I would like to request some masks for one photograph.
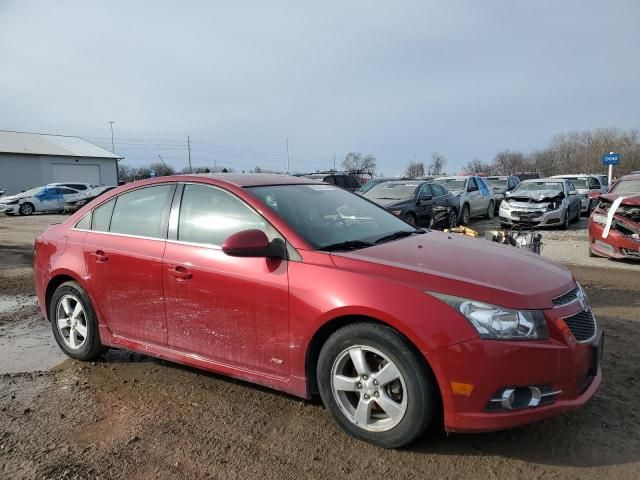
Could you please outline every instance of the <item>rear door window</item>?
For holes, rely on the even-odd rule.
[[[112,214],[115,203],[115,199],[114,199],[96,208],[93,212],[91,227],[92,230],[97,231],[107,232],[109,230],[109,226],[111,219]]]
[[[109,232],[154,238],[164,238],[166,234],[162,231],[162,220],[169,193],[173,186],[168,184],[154,186],[137,189],[121,195],[116,198],[116,202],[113,212]]]

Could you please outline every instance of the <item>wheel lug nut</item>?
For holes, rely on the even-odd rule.
[[[376,397],[380,397],[378,396],[380,395],[378,391],[376,391],[375,393],[374,391],[374,396]]]
[[[367,375],[363,375],[362,377],[365,381],[366,379],[367,381],[368,377]]]
[[[373,380],[373,384],[376,385],[378,385],[378,381],[377,380]]]
[[[368,394],[364,394],[364,398],[367,399],[371,398],[370,397]]]
[[[362,388],[362,384],[361,383],[357,383],[357,388],[360,389]]]

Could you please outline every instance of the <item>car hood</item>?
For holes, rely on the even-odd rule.
[[[0,203],[5,203],[18,199],[24,198],[28,198],[29,196],[30,195],[17,194],[16,195],[8,196],[4,196],[0,198]]]
[[[559,198],[564,198],[564,193],[560,192],[556,190],[540,190],[536,191],[530,191],[516,192],[511,194],[507,196],[507,199],[510,200],[526,202],[541,202],[546,201],[555,200]]]
[[[632,194],[620,194],[610,193],[608,194],[603,194],[598,198],[612,202],[621,196],[624,197],[623,203],[627,205],[635,205],[640,206],[640,193]]]
[[[407,205],[413,201],[409,199],[408,200],[386,199],[377,199],[373,201],[378,204],[387,208],[399,207]]]
[[[564,267],[517,248],[466,236],[433,231],[423,234],[351,252],[332,253],[332,258],[338,267],[369,272],[371,263],[378,265],[377,274],[426,290],[470,298],[511,308],[541,309],[553,307],[552,299],[570,290],[575,282],[571,273]]]

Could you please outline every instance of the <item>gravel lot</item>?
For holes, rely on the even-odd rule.
[[[582,410],[516,430],[488,434],[452,435],[434,432],[410,448],[397,451],[382,450],[357,441],[340,432],[318,401],[309,402],[220,376],[121,351],[111,351],[99,362],[84,365],[61,356],[54,344],[48,323],[41,319],[35,302],[30,264],[33,238],[49,224],[61,221],[66,217],[51,215],[9,218],[0,215],[0,478],[293,478],[361,478],[368,476],[396,478],[600,478],[640,479],[640,281],[640,265],[587,257],[585,219],[568,232],[544,231],[544,255],[568,266],[587,289],[595,313],[608,334],[603,364],[604,382],[596,397]],[[483,231],[496,225],[482,220],[471,226]]]

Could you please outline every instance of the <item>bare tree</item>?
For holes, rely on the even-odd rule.
[[[376,158],[371,154],[364,155],[359,152],[350,152],[345,157],[342,163],[343,168],[350,173],[374,175],[376,170]]]
[[[161,176],[165,176],[174,175],[176,172],[174,168],[164,163],[154,163],[149,166],[150,170],[154,171],[156,176],[160,177]]]
[[[492,165],[482,161],[477,158],[465,164],[464,171],[468,174],[490,173],[492,169]]]
[[[434,151],[431,155],[431,162],[429,166],[429,175],[436,175],[444,173],[444,168],[448,159],[444,155]]]
[[[425,175],[424,163],[422,162],[411,161],[405,171],[405,175],[410,178],[416,178],[421,177]]]

